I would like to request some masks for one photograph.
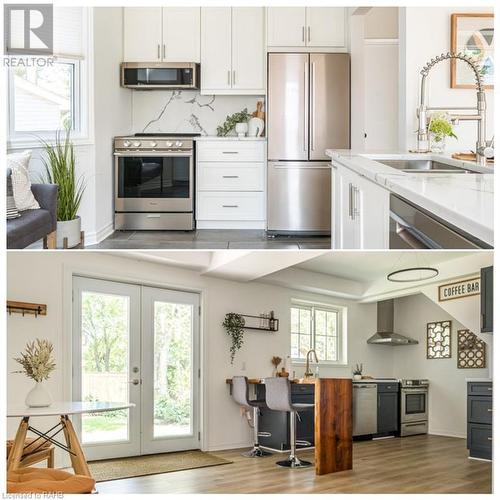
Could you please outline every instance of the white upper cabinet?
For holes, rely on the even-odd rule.
[[[231,89],[232,70],[231,45],[231,7],[219,7],[215,8],[201,8],[201,82],[202,90],[207,89],[213,90],[215,89],[224,90]]]
[[[269,7],[267,10],[267,30],[268,46],[273,47],[305,47],[306,9],[302,7]]]
[[[128,7],[124,9],[124,60],[131,62],[154,62],[161,61],[162,49],[161,45],[162,39],[162,8],[144,7]]]
[[[232,11],[232,89],[260,90],[264,90],[265,86],[265,69],[264,22],[264,9],[251,7],[234,7]]]
[[[253,94],[257,95],[265,93],[265,57],[264,34],[264,7],[225,7],[215,8],[201,8],[201,92],[207,94],[211,93],[222,94]]]
[[[267,47],[294,48],[316,48],[337,50],[346,48],[346,9],[342,7],[309,7],[305,8],[295,7],[268,7],[267,12]]]
[[[169,7],[163,9],[163,30],[164,60],[171,62],[200,62],[200,7]]]
[[[307,31],[306,38],[308,47],[344,47],[346,42],[345,39],[345,24],[346,12],[344,7],[308,7],[306,10]]]
[[[178,62],[200,62],[200,8],[152,7],[124,7],[124,60],[130,62],[155,62],[159,61]]]

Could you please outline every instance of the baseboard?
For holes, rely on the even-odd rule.
[[[433,435],[447,437],[451,437],[455,438],[466,439],[466,434],[460,433],[455,433],[443,430],[439,430],[431,429],[433,430],[429,430],[428,434]]]
[[[114,231],[114,225],[112,221],[105,226],[99,230],[95,233],[94,234],[94,242],[88,244],[97,244],[99,243],[111,235]]]
[[[250,440],[245,442],[233,443],[227,443],[212,445],[208,446],[206,450],[207,451],[211,452],[212,451],[218,451],[235,449],[248,448],[252,448],[252,444]]]
[[[266,229],[266,221],[215,221],[210,221],[196,220],[196,229],[233,229],[237,230],[254,229]]]

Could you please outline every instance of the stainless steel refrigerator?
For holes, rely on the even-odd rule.
[[[302,53],[269,53],[268,58],[268,93],[267,116],[268,154],[268,232],[279,234],[296,233],[331,234],[331,172],[325,150],[330,148],[345,149],[350,148],[350,75],[348,54]]]

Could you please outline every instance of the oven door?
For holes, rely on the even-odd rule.
[[[115,211],[120,212],[193,212],[193,159],[192,154],[184,152],[158,153],[142,153],[117,152],[115,156]]]
[[[428,393],[427,389],[420,389],[415,388],[411,389],[401,389],[401,422],[403,423],[427,420],[428,416]]]

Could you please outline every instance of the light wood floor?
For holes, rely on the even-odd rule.
[[[99,483],[96,489],[101,493],[491,493],[491,463],[467,459],[465,440],[438,436],[423,435],[403,438],[354,443],[354,470],[321,476],[316,476],[313,468],[294,470],[279,468],[274,463],[283,456],[279,454],[260,459],[251,459],[240,456],[238,449],[213,453],[235,462],[227,465]],[[313,451],[300,452],[301,458],[313,460]]]

